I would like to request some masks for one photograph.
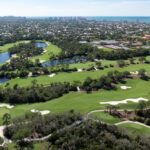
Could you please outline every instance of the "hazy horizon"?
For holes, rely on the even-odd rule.
[[[7,0],[0,2],[0,16],[17,16],[36,17],[40,17],[45,16],[43,17],[50,16],[116,16],[142,16],[149,17],[150,11],[150,1],[148,0],[81,0],[72,1],[66,0],[54,0],[56,1],[48,0],[31,0],[33,1],[27,0]]]

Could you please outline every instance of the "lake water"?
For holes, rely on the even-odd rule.
[[[4,83],[10,80],[11,79],[5,78],[0,78],[0,84],[3,83]]]
[[[39,48],[44,48],[48,45],[46,43],[42,42],[36,42],[35,45]]]
[[[75,58],[77,59],[65,60],[64,59],[63,64],[73,64],[73,63],[81,61],[81,59]],[[42,64],[43,67],[47,66],[51,66],[51,62],[49,61],[47,62]],[[54,62],[54,66],[55,65],[59,64],[59,60],[54,60],[53,64]],[[83,62],[86,62],[86,59],[82,59]]]
[[[0,64],[5,62],[9,60],[10,58],[10,56],[8,52],[4,52],[6,53],[0,53]]]

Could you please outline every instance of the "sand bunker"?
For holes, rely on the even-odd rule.
[[[40,63],[44,63],[46,61],[44,60],[40,60]]]
[[[137,75],[140,73],[137,71],[133,72],[129,72],[132,74]]]
[[[29,72],[28,77],[32,77],[33,73],[32,75],[32,72]]]
[[[46,42],[47,46],[49,46],[49,44],[50,43]]]
[[[14,106],[7,104],[0,104],[0,107],[5,107],[9,109],[12,109]]]
[[[15,54],[11,55],[11,58],[15,58],[19,57]]]
[[[52,73],[54,74],[49,75],[50,78],[54,77],[56,74]]]
[[[33,113],[41,113],[41,115],[45,115],[50,113],[50,111],[49,110],[41,111],[33,109],[30,111]]]
[[[99,70],[95,67],[94,69],[97,71]]]
[[[45,48],[42,54],[46,53],[47,51]]]
[[[0,137],[4,138],[4,134],[3,131],[5,127],[6,126],[0,126]]]
[[[78,69],[78,72],[82,72],[83,70],[82,69]]]
[[[10,63],[10,59],[5,62]]]
[[[78,85],[77,90],[79,92],[81,92],[80,87]]]
[[[138,103],[140,101],[147,101],[149,100],[141,97],[140,98],[134,99],[130,98],[132,99],[127,99],[120,101],[116,101],[104,102],[100,102],[100,104],[108,104],[112,105],[125,104],[130,101],[133,102]]]
[[[129,86],[120,86],[120,88],[124,90],[132,88]]]

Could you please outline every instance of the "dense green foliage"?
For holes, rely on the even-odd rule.
[[[76,127],[71,128],[52,134],[52,135],[49,140],[56,149],[65,150],[75,150],[79,149],[86,150],[105,150],[103,149],[112,150],[132,150],[139,149],[146,150],[150,148],[149,140],[148,138],[140,137],[133,138],[125,133],[125,131],[119,130],[117,127],[113,126],[109,126],[105,124],[100,123],[91,121],[87,121],[82,124]]]
[[[85,44],[81,44],[77,42],[71,42],[73,41],[68,42],[69,38],[68,40],[53,40],[52,38],[52,42],[56,45],[59,46],[62,50],[62,51],[59,56],[59,59],[70,58],[74,57],[75,56],[84,56],[88,59],[86,60],[102,59],[111,60],[115,60],[126,59],[135,57],[148,56],[150,55],[150,49],[142,49],[144,48],[133,50],[123,50],[115,51],[117,50],[110,51],[106,51],[102,49],[99,49],[90,45]]]
[[[74,113],[74,111],[69,111],[71,112],[55,115],[51,115],[51,114],[44,116],[44,117],[39,114],[35,113],[36,114],[29,113],[24,116],[13,119],[12,122],[13,125],[6,127],[4,131],[6,137],[10,139],[17,140],[22,140],[25,138],[32,138],[43,137],[48,135],[60,129],[66,128],[65,127],[73,124],[74,122],[82,120],[82,116],[78,113]]]
[[[0,91],[0,102],[5,102],[13,104],[33,103],[36,102],[43,102],[60,97],[64,94],[69,92],[70,91],[76,90],[76,87],[71,86],[69,83],[55,83],[48,85],[50,86],[45,87],[41,85],[37,85],[35,80],[32,81],[32,86],[29,88],[21,88],[16,85],[12,88],[8,88],[3,90],[2,88]]]
[[[26,69],[30,69],[31,68],[40,66],[40,63],[37,63],[35,64],[27,58],[23,58],[22,56],[19,58],[14,58],[10,60],[10,63],[7,63],[1,66],[0,67],[0,71],[13,71]]]
[[[40,54],[43,52],[43,48],[40,48],[35,45],[35,42],[30,42],[32,43],[24,44],[20,44],[15,46],[11,48],[9,48],[9,51],[10,55],[14,54],[18,54],[24,57],[24,58],[28,57],[32,57]]]
[[[114,87],[114,85],[112,85],[122,81],[124,78],[128,78],[130,74],[128,71],[122,72],[116,71],[112,72],[114,71],[110,72],[108,72],[106,76],[101,76],[99,79],[95,80],[97,79],[93,79],[89,77],[86,78],[82,86],[80,86],[88,92],[93,90],[94,88],[95,90],[102,89],[113,89]]]

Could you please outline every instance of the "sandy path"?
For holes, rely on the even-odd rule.
[[[57,74],[54,73],[50,75],[47,75],[51,78],[55,76]]]
[[[9,109],[12,109],[14,106],[7,104],[0,104],[0,107],[5,107]]]
[[[124,122],[120,122],[115,124],[116,126],[128,123],[134,123],[145,127],[150,128],[150,126],[144,124],[140,122],[134,121],[122,121]]]

